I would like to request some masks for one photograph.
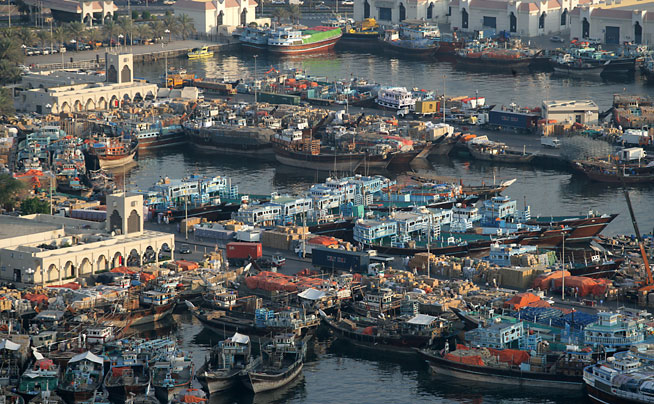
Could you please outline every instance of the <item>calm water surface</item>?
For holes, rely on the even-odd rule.
[[[313,75],[335,79],[353,77],[362,77],[376,83],[426,88],[442,92],[444,77],[447,95],[473,95],[476,91],[487,98],[487,104],[509,104],[513,102],[523,106],[539,106],[543,98],[572,99],[594,99],[603,111],[610,107],[614,93],[647,94],[653,91],[639,77],[618,81],[597,80],[589,81],[557,77],[549,73],[490,74],[461,71],[448,61],[427,61],[398,59],[376,54],[340,51],[330,54],[297,58],[277,58],[264,54],[257,57],[257,71],[259,76],[272,67],[279,69],[300,68]],[[621,214],[607,229],[606,233],[633,233],[623,194],[619,187],[593,183],[580,176],[562,170],[512,166],[495,166],[473,161],[469,163],[456,157],[450,159],[431,159],[431,165],[420,169],[473,184],[517,178],[517,182],[506,191],[507,195],[531,206],[533,215],[549,216],[554,215],[577,214],[591,210]],[[261,161],[255,158],[225,155],[199,156],[187,148],[140,155],[139,166],[129,172],[130,189],[146,189],[162,175],[177,178],[193,173],[229,176],[242,192],[264,194],[272,191],[293,193],[301,192],[317,180],[324,180],[324,175],[311,170],[303,171],[282,166],[273,161]],[[236,51],[228,54],[218,54],[212,59],[191,61],[184,59],[169,60],[169,66],[184,67],[189,72],[203,77],[235,79],[254,76],[254,59],[251,54]],[[654,214],[651,209],[654,198],[654,186],[630,187],[632,201],[642,232],[651,232],[654,227]],[[136,75],[157,82],[164,69],[164,61],[155,63],[136,65]]]

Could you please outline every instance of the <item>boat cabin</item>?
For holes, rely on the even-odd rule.
[[[88,328],[86,334],[86,339],[88,344],[102,344],[114,338],[113,329],[110,325],[106,327],[96,327]]]
[[[158,291],[152,290],[144,292],[141,296],[141,302],[146,305],[163,306],[169,304],[174,300],[174,295],[169,292]]]

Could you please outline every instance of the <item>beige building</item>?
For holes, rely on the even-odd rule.
[[[652,44],[654,40],[654,5],[641,4],[641,8],[630,7],[620,8],[605,8],[601,6],[589,6],[579,7],[571,12],[571,21],[570,38],[591,38],[606,44],[620,44],[626,42],[630,42],[638,44]]]
[[[355,0],[354,7],[354,19],[360,21],[366,18],[374,18],[382,24],[387,24],[391,23],[395,24],[405,20],[420,20],[429,21],[433,23],[447,23],[449,14],[449,0]]]
[[[597,124],[599,117],[599,107],[593,100],[544,100],[542,104],[543,116],[544,120],[554,120],[560,123],[566,123]]]
[[[133,80],[133,58],[132,54],[105,53],[106,66],[105,81],[101,82],[65,85],[59,80],[59,86],[55,87],[41,86],[48,78],[28,76],[22,86],[28,88],[38,83],[39,88],[33,88],[18,92],[14,100],[16,110],[44,114],[57,114],[75,111],[102,110],[119,107],[123,102],[151,98],[156,98],[158,89],[156,84]],[[71,72],[65,76],[70,80]],[[55,77],[50,77],[50,81],[56,81]]]
[[[143,198],[141,194],[127,195],[120,193],[107,196],[107,220],[103,223],[98,223],[50,215],[33,215],[20,217],[0,216],[0,280],[28,284],[60,284],[128,264],[135,266],[142,265],[145,257],[153,257],[155,263],[159,263],[159,256],[163,251],[172,258],[174,253],[174,234],[143,230]]]
[[[504,31],[523,37],[533,37],[554,34],[568,30],[570,26],[569,14],[579,3],[591,2],[589,0],[453,0],[450,3],[450,22],[451,28],[465,32],[469,32],[493,29],[497,32]]]
[[[91,26],[94,24],[104,23],[104,21],[113,17],[118,8],[113,1],[88,1],[66,0],[25,0],[25,2],[31,9],[31,15],[38,16],[41,9],[46,8],[50,9],[53,16],[56,20],[64,22],[75,21],[79,21]]]
[[[234,27],[246,25],[256,20],[256,8],[258,4],[255,0],[177,0],[173,7],[176,15],[187,14],[193,21],[197,32],[204,34],[226,34],[231,31]]]

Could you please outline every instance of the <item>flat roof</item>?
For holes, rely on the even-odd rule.
[[[0,215],[0,240],[30,235],[32,234],[57,230],[61,229],[64,226],[60,225],[40,222],[24,218],[5,215]]]
[[[564,110],[571,109],[589,109],[598,110],[598,105],[592,100],[543,100],[543,107],[549,110],[558,109]]]

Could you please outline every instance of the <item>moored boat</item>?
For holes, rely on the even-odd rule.
[[[152,385],[155,391],[155,395],[162,404],[168,404],[174,397],[178,393],[189,387],[193,378],[194,366],[191,358],[181,351],[177,351],[169,355],[166,360],[156,362],[152,367]]]
[[[133,162],[135,157],[138,145],[138,140],[133,137],[107,137],[103,138],[92,139],[86,150],[87,156],[92,160],[88,163],[91,167],[104,169],[121,167]]]
[[[89,351],[70,358],[63,376],[60,380],[57,390],[58,395],[70,404],[80,403],[87,400],[91,399],[102,384],[103,376],[103,359]]]
[[[251,364],[251,359],[250,340],[248,336],[236,333],[233,336],[221,342],[212,349],[209,359],[199,368],[196,376],[203,388],[211,395],[217,392],[226,390],[238,383],[240,373],[248,368]]]
[[[269,35],[267,44],[269,52],[281,55],[292,55],[321,52],[331,50],[341,37],[342,33],[341,28],[319,26],[306,29],[302,29],[286,26],[281,26],[271,31]]]
[[[280,334],[274,336],[273,340],[262,348],[262,361],[246,372],[241,379],[244,385],[255,394],[280,388],[287,384],[297,377],[302,370],[307,347],[306,343],[308,338],[301,340],[297,340],[294,334]]]
[[[213,57],[214,53],[212,50],[210,50],[209,46],[204,46],[200,48],[193,48],[189,53],[188,51],[187,55],[189,59],[196,59]]]
[[[54,392],[58,386],[59,378],[59,368],[52,360],[43,358],[39,353],[40,359],[36,360],[32,366],[21,375],[17,388],[17,392],[23,396],[28,401],[35,397],[40,396],[42,392]]]

